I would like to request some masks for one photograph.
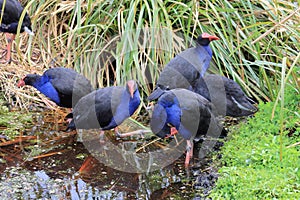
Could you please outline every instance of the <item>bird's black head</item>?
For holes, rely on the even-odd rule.
[[[161,105],[160,104],[156,104],[153,110],[152,116],[151,118],[150,125],[152,132],[161,138],[164,138],[170,134],[170,126],[168,126],[167,121],[167,114],[164,107]]]
[[[197,39],[197,43],[203,46],[205,46],[209,45],[210,42],[214,40],[219,40],[219,38],[215,36],[211,35],[207,33],[202,33]]]
[[[155,89],[147,98],[148,101],[152,101],[156,100],[165,93],[165,91],[169,90],[169,88],[163,85],[157,84],[156,88]]]
[[[33,86],[39,79],[40,81],[41,76],[36,74],[29,74],[27,75],[23,78],[20,80],[19,81],[17,85],[19,87],[26,85],[30,85]]]

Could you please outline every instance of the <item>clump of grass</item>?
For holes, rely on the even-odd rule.
[[[233,78],[240,84],[247,94],[261,100],[268,101],[274,100],[279,90],[281,65],[286,58],[286,69],[297,68],[290,73],[294,77],[299,76],[300,31],[299,26],[300,13],[296,3],[284,1],[210,1],[190,1],[186,2],[168,1],[156,1],[124,0],[120,2],[107,0],[103,1],[55,1],[47,0],[43,1],[23,0],[23,4],[30,4],[26,8],[32,19],[32,24],[35,34],[34,38],[23,34],[16,40],[17,48],[22,51],[15,56],[20,66],[28,71],[33,70],[41,71],[52,66],[61,66],[73,68],[88,77],[94,86],[99,87],[110,85],[123,85],[127,79],[138,79],[140,84],[142,95],[147,96],[151,91],[162,69],[175,54],[194,44],[193,39],[205,31],[219,36],[221,40],[212,44],[214,55],[211,71]],[[290,83],[295,88],[299,87],[299,81],[295,78]]]
[[[299,199],[300,195],[300,187],[299,182],[300,176],[299,165],[299,157],[300,145],[293,145],[299,142],[300,131],[299,122],[299,108],[300,94],[291,87],[287,85],[285,94],[284,109],[282,110],[280,106],[275,106],[275,114],[272,119],[272,111],[274,107],[274,103],[270,102],[263,104],[262,102],[259,106],[260,111],[245,124],[240,125],[233,133],[222,149],[222,166],[220,170],[220,177],[215,188],[210,195],[214,199],[222,198],[229,199],[261,199]],[[281,119],[280,112],[283,112],[284,124],[282,139],[279,133],[281,128],[280,123]],[[279,147],[283,145],[282,153]]]

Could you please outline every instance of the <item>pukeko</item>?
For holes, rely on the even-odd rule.
[[[175,134],[178,132],[187,142],[187,150],[185,164],[186,168],[189,164],[190,159],[193,155],[193,141],[198,141],[202,135],[208,135],[214,137],[218,137],[222,133],[222,128],[215,117],[211,110],[213,105],[205,98],[189,90],[185,89],[172,89],[164,92],[159,98],[154,108],[151,119],[150,124],[151,129],[153,133],[162,138],[165,138]]]
[[[202,33],[197,39],[197,46],[195,47],[189,48],[179,54],[172,59],[165,67],[161,73],[157,81],[157,84],[153,92],[149,95],[148,100],[152,101],[158,98],[162,94],[164,90],[168,89],[183,88],[187,89],[191,87],[196,79],[201,76],[202,77],[209,67],[210,62],[212,57],[212,51],[209,45],[210,42],[214,40],[219,40],[219,38],[215,36],[210,35],[207,33]]]
[[[18,83],[18,87],[26,85],[30,85],[34,87],[54,102],[59,106],[68,108],[72,108],[78,102],[80,98],[88,94],[94,90],[89,80],[82,75],[79,74],[75,71],[68,68],[58,67],[56,68],[51,68],[45,71],[43,75],[33,74],[28,74],[22,79]]]
[[[193,91],[201,95],[213,103],[219,115],[237,117],[243,116],[247,116],[255,113],[258,109],[251,103],[255,103],[246,95],[238,84],[234,81],[223,76],[218,75],[214,74],[207,74],[206,76],[198,78],[193,86]]]
[[[18,25],[23,9],[22,5],[16,0],[6,0],[5,3],[4,10],[3,14],[0,28],[0,32],[4,32],[8,41],[7,50],[7,62],[10,63],[11,61],[11,49],[12,43],[15,38],[15,35],[17,32]],[[20,31],[21,33],[25,31],[31,35],[33,35],[30,18],[28,14],[26,13],[23,20]],[[5,0],[0,0],[0,8],[2,12],[4,1]]]
[[[81,98],[76,105],[73,110],[73,118],[68,126],[67,130],[82,129],[101,129],[101,134],[103,134],[105,130],[115,129],[115,132],[118,137],[119,133],[117,127],[119,125],[126,119],[130,117],[136,110],[139,106],[141,101],[139,92],[137,84],[134,80],[129,80],[125,87],[121,86],[114,86],[102,88],[95,91]]]

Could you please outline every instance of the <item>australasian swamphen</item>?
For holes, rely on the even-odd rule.
[[[177,55],[172,59],[170,61],[161,72],[156,84],[154,91],[149,95],[148,100],[152,101],[159,98],[159,96],[163,94],[163,91],[168,89],[183,88],[187,89],[191,87],[196,79],[201,76],[202,77],[209,67],[212,56],[212,51],[209,45],[211,41],[215,40],[219,40],[219,38],[215,36],[211,35],[207,33],[202,33],[197,39],[197,43],[196,47],[189,48]]]
[[[119,133],[117,127],[119,125],[126,119],[133,115],[136,110],[139,106],[141,101],[137,84],[134,80],[129,80],[125,87],[121,86],[115,86],[107,87],[96,90],[80,99],[76,105],[73,110],[73,118],[68,126],[67,130],[82,129],[101,129],[101,135],[105,129],[106,130],[115,129],[117,137]]]
[[[54,102],[59,106],[68,108],[72,108],[78,102],[80,98],[88,94],[94,90],[89,80],[85,77],[72,69],[60,67],[55,68],[51,68],[45,71],[43,75],[33,74],[28,74],[22,79],[18,83],[18,87],[26,85],[30,85],[34,87]]]
[[[6,0],[4,4],[4,0],[0,0],[0,8],[2,12],[3,4],[4,6],[5,5],[3,14],[0,28],[0,32],[2,32],[6,33],[6,37],[8,41],[7,50],[7,62],[9,63],[11,60],[11,49],[12,43],[15,38],[15,34],[17,33],[17,30],[20,18],[23,11],[23,8],[21,4],[16,0]],[[28,13],[26,13],[23,20],[20,31],[21,33],[25,31],[31,35],[33,35],[32,29],[31,26],[31,21],[29,16]],[[11,36],[9,35],[12,34]]]
[[[238,84],[234,81],[223,76],[214,74],[207,74],[206,76],[198,78],[193,86],[193,91],[201,95],[213,103],[219,115],[237,117],[246,116],[256,113],[257,109],[253,104],[252,106],[253,101],[246,95]]]
[[[201,96],[189,90],[185,89],[172,89],[164,92],[159,98],[154,108],[151,119],[150,124],[151,129],[153,133],[162,138],[165,138],[174,134],[178,132],[187,142],[187,150],[185,164],[186,168],[189,164],[190,159],[193,155],[193,141],[199,140],[201,136],[208,135],[213,137],[217,137],[221,134],[222,128],[215,117],[212,111],[212,104],[208,100]]]

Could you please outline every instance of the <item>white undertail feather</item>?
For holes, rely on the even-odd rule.
[[[237,101],[236,100],[234,97],[231,97],[234,102],[236,103],[239,108],[243,110],[250,111],[252,112],[253,110],[246,107],[241,104]]]
[[[28,27],[24,27],[24,31],[28,33],[29,35],[33,36],[34,34]]]

